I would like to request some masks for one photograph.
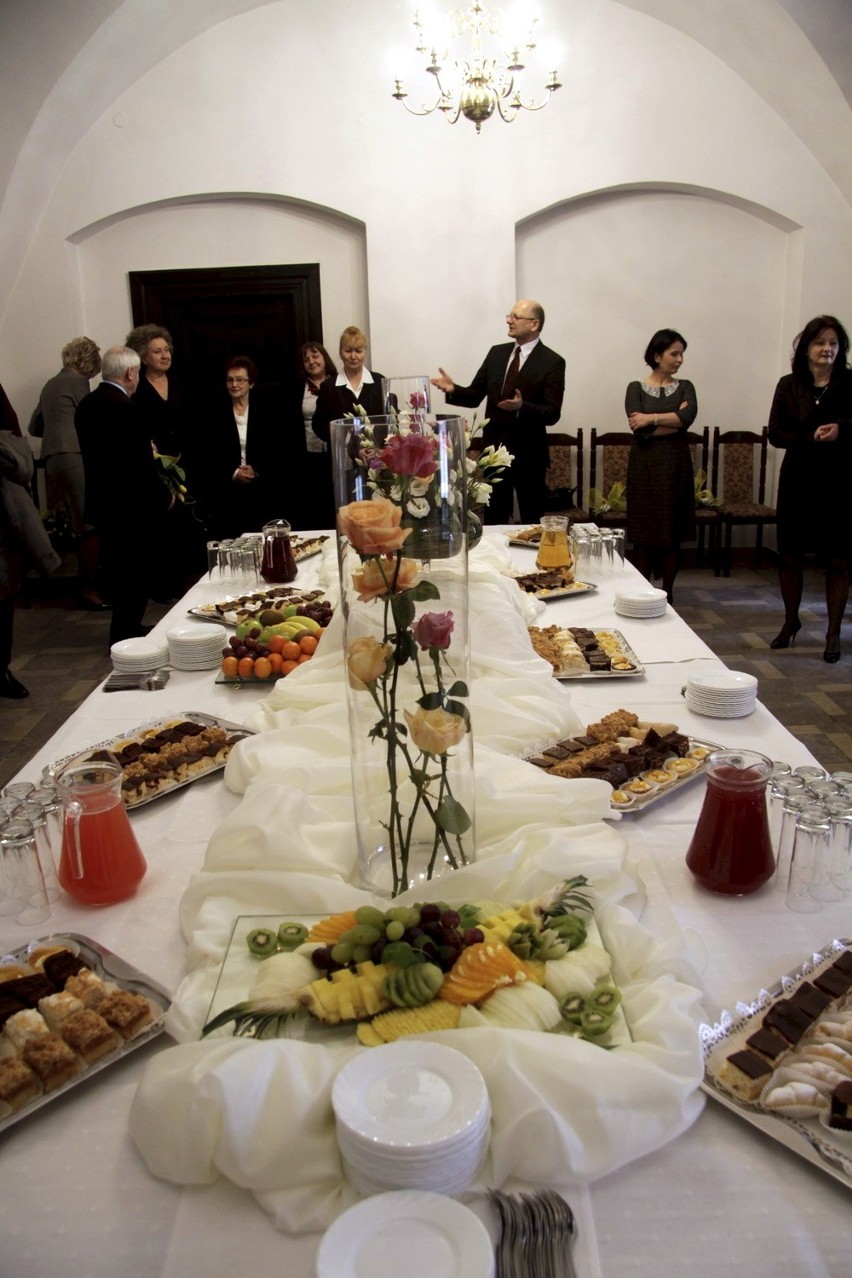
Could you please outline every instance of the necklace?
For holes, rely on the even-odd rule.
[[[819,406],[822,398],[827,390],[830,383],[827,383],[821,387],[814,384],[813,389],[814,400],[815,406]]]

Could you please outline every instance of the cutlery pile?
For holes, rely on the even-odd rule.
[[[517,1196],[490,1190],[489,1197],[498,1214],[500,1225],[500,1237],[496,1248],[497,1278],[576,1278],[571,1255],[571,1249],[577,1230],[574,1214],[568,1203],[553,1191],[547,1189]]]

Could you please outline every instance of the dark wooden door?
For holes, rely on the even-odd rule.
[[[154,323],[167,327],[175,343],[175,372],[199,392],[223,385],[225,360],[235,355],[249,355],[257,363],[261,385],[277,388],[295,377],[297,349],[307,340],[323,341],[319,264],[238,267],[129,272],[133,324]]]

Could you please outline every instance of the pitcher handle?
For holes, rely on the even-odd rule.
[[[72,877],[76,880],[80,880],[84,877],[84,873],[80,835],[80,820],[83,810],[82,804],[73,800],[67,806],[67,815],[70,820],[72,831],[72,846],[71,865]]]

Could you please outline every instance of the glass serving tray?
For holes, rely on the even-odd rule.
[[[255,980],[261,960],[249,952],[246,942],[247,933],[258,927],[276,931],[282,922],[300,922],[310,929],[323,915],[269,915],[241,915],[236,918],[208,1010],[205,1024],[226,1010],[245,1001]],[[338,1026],[326,1025],[309,1016],[284,1023],[277,1036],[324,1043],[347,1042],[351,1045],[355,1039],[355,1021]],[[606,1048],[622,1046],[633,1041],[623,1008],[619,1007],[613,1025],[606,1038]],[[587,940],[606,948],[594,917],[589,920]],[[211,1037],[230,1036],[234,1027],[230,1025],[214,1032]],[[567,1025],[563,1033],[569,1034]]]
[[[179,711],[172,715],[149,721],[136,728],[91,745],[84,749],[52,762],[45,767],[42,776],[50,781],[65,765],[76,760],[84,761],[97,751],[113,752],[129,744],[142,741],[145,735],[158,732],[184,720],[207,727],[216,727],[241,739],[252,734],[249,730],[239,724],[203,712],[191,711]],[[131,811],[184,787],[205,776],[223,770],[226,760],[217,761],[213,756],[198,761],[198,770],[191,775],[183,777],[163,778],[157,791],[140,799],[132,800],[124,796],[125,807]]]
[[[607,679],[642,676],[647,672],[620,631],[607,627],[593,630],[596,638],[611,639],[617,645],[619,657],[630,663],[630,669],[614,669],[599,671],[591,670],[587,664],[585,669],[570,669],[561,672],[554,670],[554,677],[561,681],[583,678]],[[570,628],[557,628],[558,635],[570,636]],[[538,626],[530,629],[540,629]]]
[[[2,957],[26,963],[26,955],[37,947],[48,945],[64,946],[80,956],[97,975],[127,991],[143,995],[151,1006],[153,1021],[127,1042],[119,1038],[119,1045],[106,1055],[81,1068],[80,1072],[67,1082],[54,1090],[43,1093],[6,1117],[0,1117],[0,1133],[45,1106],[65,1097],[83,1083],[143,1047],[164,1032],[164,1019],[171,1002],[168,992],[156,982],[110,950],[84,935],[68,932],[36,939]]]
[[[325,597],[325,591],[320,588],[306,590],[288,586],[277,586],[225,597],[214,603],[199,605],[188,609],[188,615],[201,620],[218,622],[223,625],[236,627],[241,619],[245,619],[278,601],[287,606],[314,602]]]
[[[782,996],[789,996],[800,983],[831,962],[845,949],[852,948],[852,940],[845,938],[834,940],[804,961],[800,966],[781,977],[767,990],[763,989],[751,1003],[738,1003],[734,1014],[725,1010],[716,1025],[702,1024],[700,1029],[705,1061],[705,1076],[701,1087],[712,1099],[852,1190],[852,1134],[834,1133],[815,1118],[792,1118],[763,1109],[758,1103],[750,1103],[733,1095],[718,1082],[716,1073],[727,1056],[754,1031],[770,1004]]]

